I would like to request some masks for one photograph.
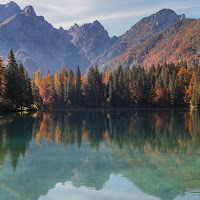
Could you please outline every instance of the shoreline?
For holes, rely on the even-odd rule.
[[[8,113],[12,114],[19,113],[27,113],[44,112],[79,112],[84,112],[101,111],[118,111],[122,110],[126,111],[143,110],[155,110],[153,111],[159,110],[157,111],[164,110],[162,111],[171,110],[198,110],[199,108],[200,107],[186,106],[179,107],[165,106],[162,106],[158,107],[130,107],[122,108],[124,107],[114,108],[108,108],[104,107],[98,108],[56,108],[48,109],[30,110],[0,110],[0,113]]]

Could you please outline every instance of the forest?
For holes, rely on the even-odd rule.
[[[99,108],[104,107],[109,108],[140,107],[160,107],[164,106],[173,107],[177,106],[184,107],[199,107],[200,103],[200,66],[189,67],[186,60],[178,63],[166,63],[153,65],[148,69],[141,66],[132,66],[123,71],[123,66],[120,65],[113,71],[102,73],[99,70],[97,65],[90,67],[86,75],[82,73],[78,66],[76,72],[70,70],[63,66],[61,70],[52,75],[49,71],[44,77],[40,70],[32,73],[32,78],[30,78],[27,71],[22,64],[18,65],[15,58],[12,48],[8,60],[6,67],[0,58],[0,109],[7,105],[16,110],[33,107],[39,109],[70,108]]]

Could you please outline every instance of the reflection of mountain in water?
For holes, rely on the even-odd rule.
[[[111,112],[87,112],[55,113],[46,113],[23,117],[3,118],[0,122],[0,164],[2,167],[0,174],[0,194],[6,195],[10,194],[12,199],[38,199],[40,195],[44,195],[59,182],[71,181],[75,187],[85,186],[94,188],[100,190],[109,179],[110,174],[121,174],[147,194],[153,195],[162,199],[173,199],[178,195],[184,194],[188,189],[200,189],[199,173],[200,161],[199,155],[200,151],[200,123],[199,126],[200,112],[158,111],[113,111]],[[11,162],[14,172],[9,164],[9,160]],[[8,155],[9,159],[5,160]]]

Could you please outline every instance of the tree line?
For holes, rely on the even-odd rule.
[[[75,73],[71,70],[67,69],[63,66],[60,72],[56,71],[56,73],[52,75],[49,71],[45,76],[42,75],[41,70],[33,73],[32,79],[29,78],[28,73],[21,63],[18,67],[12,49],[8,58],[8,63],[6,67],[4,65],[2,59],[0,59],[0,101],[9,101],[15,109],[16,108],[25,106],[29,107],[31,104],[35,104],[38,108],[73,107],[142,107],[165,106],[187,106],[191,105],[196,107],[200,107],[200,68],[198,65],[189,68],[186,61],[182,61],[176,64],[172,63],[168,63],[153,65],[147,69],[143,67],[134,65],[124,70],[120,64],[113,72],[109,72],[101,73],[98,69],[97,65],[90,67],[86,75],[82,74],[79,67],[77,69]]]
[[[2,58],[0,58],[0,102],[9,101],[14,109],[25,106],[29,107],[33,102],[31,79],[29,78],[28,73],[24,68],[23,64],[18,65],[15,59],[13,52],[11,48],[10,54],[8,58],[8,63],[6,67],[5,69],[5,67]]]

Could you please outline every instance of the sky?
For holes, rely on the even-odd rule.
[[[40,16],[44,16],[46,20],[50,23],[56,28],[62,27],[65,29],[69,29],[75,22],[79,25],[86,23],[90,23],[97,20],[103,25],[108,32],[110,36],[120,36],[132,27],[136,23],[141,19],[154,13],[155,13],[164,8],[168,8],[174,10],[178,14],[185,14],[187,18],[200,18],[200,0],[164,0],[166,1],[158,0],[13,0],[23,9],[26,5],[31,5],[34,7],[36,14]],[[4,4],[10,2],[7,0],[0,0],[0,4]]]

